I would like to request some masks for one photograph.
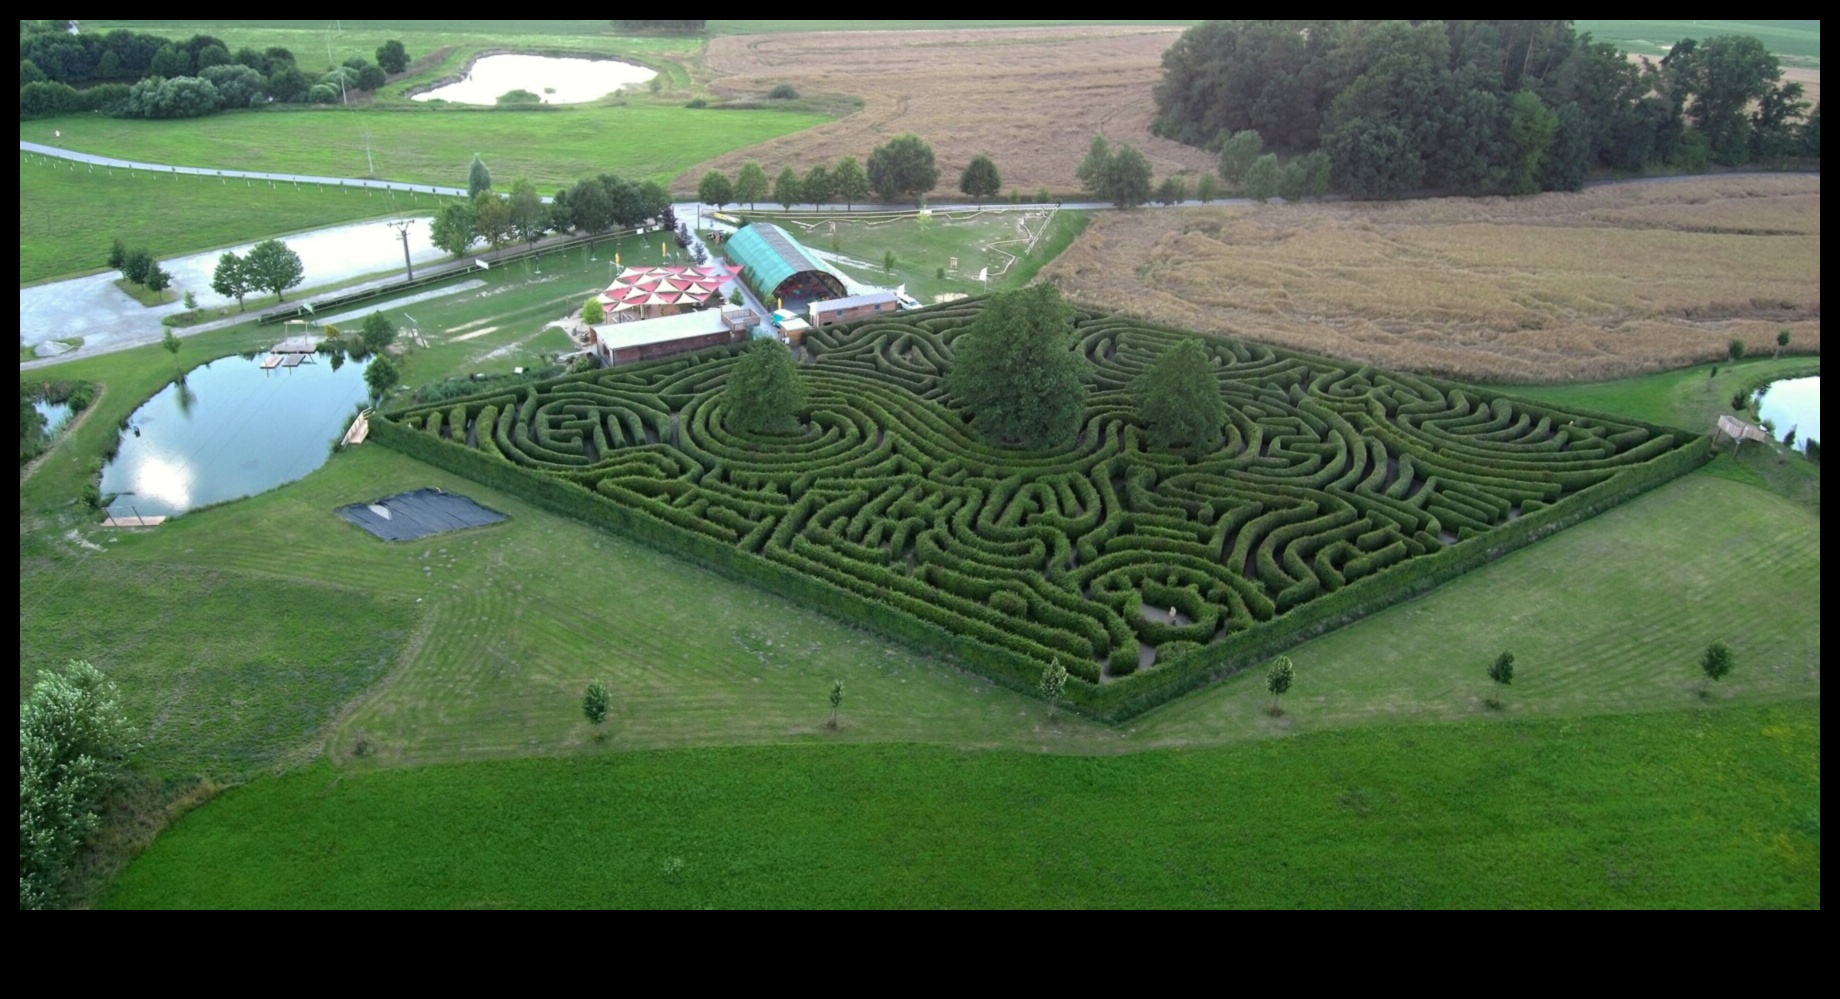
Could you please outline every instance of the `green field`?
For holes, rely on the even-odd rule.
[[[1093,758],[909,746],[692,750],[348,773],[323,765],[230,792],[176,825],[127,872],[107,902],[111,907],[492,907],[1396,907],[1820,907],[1820,701],[1808,698],[1784,706],[1686,710],[1626,717],[1373,728],[1248,745]]]
[[[267,184],[103,169],[22,154],[20,165],[20,280],[22,284],[103,270],[111,239],[118,237],[131,247],[145,246],[162,258],[200,252],[264,237],[400,213],[412,207],[406,195],[316,186],[270,188]],[[95,225],[71,226],[70,220],[91,215],[104,221]]]
[[[772,110],[696,110],[635,103],[630,106],[586,106],[515,112],[451,107],[436,109],[279,108],[228,113],[180,121],[149,121],[88,116],[21,122],[20,139],[139,162],[354,178],[371,174],[392,180],[465,187],[470,157],[479,152],[500,185],[522,174],[546,190],[602,173],[666,183],[693,164],[725,152],[822,123],[824,116]],[[363,134],[369,132],[371,149],[368,161]]]
[[[1727,34],[1746,34],[1758,37],[1770,51],[1784,58],[1787,63],[1818,68],[1820,64],[1820,20],[1734,21],[1708,20],[1616,20],[1588,19],[1573,21],[1574,29],[1581,34],[1590,32],[1595,40],[1613,42],[1632,53],[1651,56],[1665,54],[1673,44],[1685,38],[1700,40]]]

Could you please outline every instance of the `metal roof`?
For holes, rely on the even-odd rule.
[[[726,242],[725,253],[731,262],[742,266],[744,274],[756,288],[766,293],[772,293],[786,280],[801,272],[816,272],[838,283],[841,289],[841,276],[778,226],[770,223],[756,222],[748,225],[735,232]]]

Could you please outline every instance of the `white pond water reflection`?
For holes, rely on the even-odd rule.
[[[1808,439],[1820,440],[1820,377],[1814,376],[1771,383],[1760,395],[1759,410],[1760,418],[1770,422],[1775,428],[1774,436],[1779,440],[1793,427],[1796,432],[1796,450],[1804,450]]]
[[[657,75],[656,71],[640,65],[613,60],[506,54],[482,57],[473,63],[464,80],[413,96],[416,101],[440,100],[475,105],[494,105],[500,96],[514,90],[524,90],[537,95],[543,103],[556,104],[580,103],[595,100],[630,84],[645,83]]]
[[[316,355],[311,363],[263,371],[258,361],[235,357],[222,358],[187,372],[183,381],[169,385],[135,411],[122,435],[119,451],[102,472],[101,493],[115,496],[108,509],[114,515],[176,515],[198,507],[258,493],[303,477],[327,461],[331,440],[344,430],[359,403],[368,398],[363,373],[369,361],[343,361],[336,371],[328,355]]]

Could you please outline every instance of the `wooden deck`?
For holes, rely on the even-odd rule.
[[[105,528],[147,528],[156,527],[164,523],[167,517],[162,515],[148,516],[126,515],[128,516],[110,516],[101,524]]]

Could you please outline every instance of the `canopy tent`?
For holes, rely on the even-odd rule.
[[[733,279],[741,268],[718,263],[692,266],[627,267],[598,298],[609,312],[636,309],[653,316],[702,307],[720,294],[722,285]]]

